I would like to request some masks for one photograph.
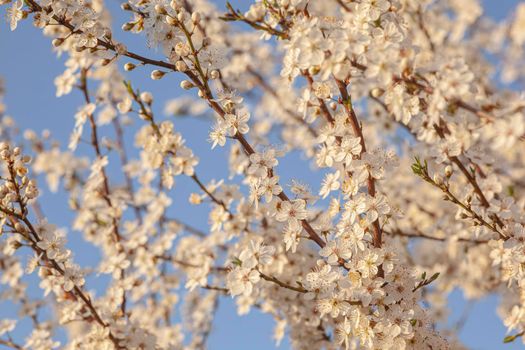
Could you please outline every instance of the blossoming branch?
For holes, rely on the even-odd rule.
[[[0,320],[0,345],[14,349],[205,349],[221,298],[234,297],[239,316],[257,309],[275,319],[274,338],[278,344],[285,336],[294,349],[463,349],[457,329],[444,327],[448,294],[457,287],[469,300],[496,293],[502,296],[498,311],[509,335],[493,335],[508,343],[525,335],[524,270],[525,208],[525,100],[516,87],[525,79],[525,4],[519,5],[510,19],[497,23],[485,15],[478,0],[294,0],[256,1],[239,10],[234,5],[203,0],[129,0],[121,4],[119,15],[128,18],[119,29],[111,25],[111,14],[102,0],[1,0],[11,31],[30,21],[46,35],[54,52],[66,58],[64,72],[54,79],[57,97],[75,94],[83,100],[75,115],[63,117],[73,128],[65,146],[53,139],[52,131],[19,130],[0,99],[0,224],[0,284],[4,286],[0,299],[19,308],[19,319]],[[209,148],[227,154],[229,179],[202,171],[203,158],[186,143],[198,134],[179,130],[173,116],[183,115],[207,121]],[[67,229],[58,228],[46,218],[46,199],[41,190],[64,193],[75,219]],[[198,212],[208,212],[206,229],[181,215],[174,199],[181,197],[177,179],[185,179],[194,186],[187,202]],[[94,266],[79,266],[67,241],[73,231],[81,232],[83,239],[101,253]],[[284,175],[291,155],[299,153],[320,183],[304,183],[305,174],[294,172],[289,183]],[[171,101],[158,101],[150,91],[162,79],[183,91]],[[152,49],[143,54],[117,40],[119,30],[136,34]],[[93,293],[89,283],[104,274],[109,281],[101,293]],[[13,335],[27,317],[33,326],[25,338]],[[146,87],[130,78],[131,71],[152,79]],[[43,310],[52,299],[52,318]],[[168,117],[158,115],[163,102]],[[37,275],[38,297],[32,290]]]

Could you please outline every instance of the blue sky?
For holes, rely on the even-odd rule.
[[[5,100],[10,115],[14,116],[20,128],[31,128],[37,131],[50,129],[56,139],[60,140],[65,147],[74,123],[73,115],[82,103],[81,96],[75,92],[59,99],[55,98],[54,78],[64,70],[63,59],[57,59],[52,52],[50,42],[28,22],[21,22],[16,32],[10,32],[7,23],[0,23],[0,75],[4,79],[7,91]],[[247,316],[240,317],[236,315],[233,301],[229,298],[222,298],[209,343],[209,349],[273,349],[272,332],[274,324],[271,318],[256,311]],[[476,303],[470,312],[471,316],[461,332],[461,338],[470,348],[482,350],[499,349],[518,349],[523,348],[519,341],[504,346],[501,341],[505,335],[505,329],[496,315],[497,297],[490,297]],[[205,180],[227,177],[226,155],[219,151],[211,151],[206,139],[209,126],[206,121],[192,121],[188,119],[180,119],[175,122],[176,128],[186,136],[187,143],[202,160],[197,169]],[[149,78],[150,69],[138,69],[129,75],[135,86],[142,86],[153,93],[157,102],[156,112],[160,115],[165,101],[181,94],[176,76],[172,75],[160,81],[153,82]],[[198,190],[190,180],[176,178],[183,194],[173,197],[178,217],[184,217],[196,226],[206,229],[206,210],[190,211],[185,204],[188,192]],[[64,196],[44,193],[43,201],[44,209],[50,221],[62,226],[68,226],[72,217]],[[279,169],[285,183],[294,175],[301,174],[306,182],[315,183],[319,175],[308,175],[309,164],[294,156],[286,168]],[[83,243],[78,232],[72,232],[69,236],[71,249],[76,251],[76,260],[82,265],[93,265],[93,251]],[[513,0],[485,0],[486,11],[495,18],[504,18],[519,1]],[[452,309],[451,322],[458,319],[466,305],[459,292],[454,292],[449,300]],[[123,34],[117,37],[135,51],[146,53],[145,40],[139,37]],[[117,1],[107,0],[115,15],[115,27],[119,27],[125,19],[118,9]],[[89,155],[90,149],[84,146],[79,150]],[[279,349],[286,349],[290,346],[284,341]],[[0,18],[5,12],[5,7],[0,10]],[[147,56],[159,55],[150,51]],[[6,316],[0,311],[0,318]]]

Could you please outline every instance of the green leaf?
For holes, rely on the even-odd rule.
[[[509,336],[506,336],[503,341],[505,343],[509,343],[514,341],[517,337],[517,335],[513,335]]]
[[[417,175],[421,175],[422,174],[422,170],[420,161],[418,157],[415,157],[415,161],[411,166],[412,171]]]
[[[226,22],[232,22],[237,21],[237,19],[231,16],[226,15],[224,16],[220,16],[219,19]]]
[[[232,259],[232,263],[237,266],[242,266],[242,262],[239,258],[235,257]]]
[[[133,90],[131,84],[131,82],[129,81],[124,80],[123,82],[129,94],[133,95]]]
[[[519,337],[522,337],[525,333],[525,331],[523,331],[519,333],[518,334],[506,336],[503,341],[504,343],[508,343],[512,342]]]
[[[434,281],[439,277],[440,273],[438,272],[436,272],[436,273],[432,275],[428,281],[428,283],[430,283]]]

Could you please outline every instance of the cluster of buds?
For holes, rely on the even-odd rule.
[[[2,142],[0,145],[0,157],[6,167],[7,175],[4,179],[6,180],[0,187],[0,198],[2,202],[2,206],[6,208],[9,207],[11,203],[16,202],[24,203],[38,196],[38,190],[34,180],[30,180],[27,176],[28,171],[27,164],[32,160],[28,155],[23,155],[19,147],[11,148],[8,143]]]

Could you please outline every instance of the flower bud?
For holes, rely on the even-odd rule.
[[[377,98],[381,97],[384,93],[384,90],[383,90],[379,88],[374,88],[370,91],[370,95],[373,97]]]
[[[151,79],[156,80],[160,80],[166,73],[160,70],[153,70],[151,74]]]
[[[54,40],[53,38],[52,44],[54,47],[58,47],[62,45],[64,43],[65,39],[63,38],[55,38]]]
[[[141,120],[146,120],[146,121],[151,119],[149,115],[141,111],[138,115],[139,115],[139,118],[143,119]]]
[[[191,53],[191,49],[188,44],[181,42],[180,42],[176,44],[174,49],[176,54],[183,57],[187,56]]]
[[[191,193],[189,199],[190,204],[195,205],[201,204],[202,203],[202,199],[201,196],[196,193]]]
[[[14,227],[16,231],[20,233],[24,233],[25,232],[25,228],[21,223],[17,222]]]
[[[155,11],[159,14],[163,15],[167,15],[167,12],[163,5],[158,4],[156,5],[155,6]]]
[[[178,24],[178,20],[176,18],[170,17],[172,16],[167,15],[165,18],[167,24],[174,26]]]
[[[453,172],[453,170],[451,166],[449,165],[448,164],[445,168],[445,176],[448,178],[450,178]]]
[[[175,10],[179,10],[181,6],[178,2],[177,0],[172,0],[170,3],[170,7]]]
[[[12,182],[8,182],[7,181],[6,186],[9,191],[15,191],[16,189],[16,187],[14,183]]]
[[[135,24],[136,23],[128,22],[122,25],[122,30],[125,31],[129,31],[134,28]]]
[[[196,86],[191,82],[187,80],[183,80],[182,82],[181,80],[180,87],[183,88],[185,90],[189,90],[194,87]]]
[[[136,65],[132,63],[129,62],[124,65],[125,72],[126,71],[131,71],[135,69],[136,67]]]
[[[196,12],[194,12],[193,14],[192,12],[191,18],[192,22],[196,24],[198,24],[199,23],[201,18],[200,13]]]
[[[316,66],[313,66],[308,68],[308,73],[311,75],[316,75],[320,70],[320,68]]]
[[[0,158],[3,160],[8,160],[10,156],[10,154],[9,150],[4,150],[0,152]]]
[[[210,73],[210,78],[213,80],[218,79],[220,76],[220,72],[217,70],[212,70]]]
[[[149,92],[142,92],[140,96],[140,99],[144,102],[149,105],[152,104],[153,100],[153,97],[151,93]]]
[[[19,163],[16,167],[16,173],[19,177],[23,177],[24,176],[28,173],[28,169],[20,164]]]
[[[5,195],[4,200],[10,203],[15,201],[17,198],[17,196],[12,192],[10,192]]]
[[[184,61],[180,60],[176,62],[175,65],[177,71],[183,72],[187,71],[188,67]]]

